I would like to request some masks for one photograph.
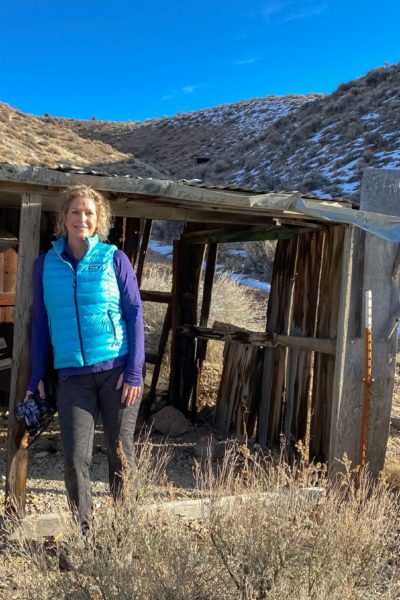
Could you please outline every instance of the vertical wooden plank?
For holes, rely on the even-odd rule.
[[[214,424],[218,430],[226,434],[253,436],[260,397],[260,384],[262,365],[262,352],[260,348],[247,344],[243,344],[236,342],[226,342],[224,349],[224,365],[216,405]]]
[[[218,243],[213,243],[208,245],[203,291],[202,303],[199,322],[200,326],[207,327],[208,323],[209,313],[211,304],[212,290],[214,278],[217,253]],[[197,343],[195,362],[195,368],[192,399],[191,411],[192,421],[195,422],[197,410],[197,401],[201,376],[202,366],[206,355],[207,345],[207,340],[203,339],[199,339]]]
[[[315,337],[320,278],[321,274],[321,262],[324,240],[324,232],[320,231],[299,236],[299,254],[297,264],[297,284],[294,289],[293,314],[290,331],[291,335]],[[294,444],[300,440],[304,442],[307,428],[308,410],[308,400],[310,391],[312,352],[289,349],[287,383],[287,400],[285,410],[283,431],[287,443],[292,451]]]
[[[142,220],[138,218],[125,217],[124,239],[123,250],[127,255],[131,262],[134,267],[136,265],[139,249],[141,232],[142,224]]]
[[[147,251],[149,241],[151,233],[152,223],[152,219],[147,219],[145,222],[142,240],[141,242],[138,261],[136,272],[137,279],[139,288],[141,287],[142,275],[143,275],[144,263]]]
[[[356,431],[358,419],[356,412],[361,410],[361,402],[359,406],[357,399],[363,379],[362,341],[359,335],[355,337],[356,332],[350,328],[354,318],[356,296],[360,294],[360,288],[357,295],[353,292],[359,247],[359,236],[355,227],[350,226],[346,228],[343,249],[343,258],[338,316],[336,354],[330,420],[330,432],[328,462],[331,475],[341,469],[340,461],[349,448],[346,441],[357,435]],[[347,419],[343,419],[344,406],[343,402],[347,403],[353,414],[347,414]]]
[[[338,318],[340,296],[345,228],[340,226],[330,226],[325,234],[325,238],[319,296],[316,336],[333,339],[337,338]],[[310,438],[310,458],[322,462],[327,462],[329,453],[331,417],[333,398],[333,386],[335,367],[335,357],[316,353],[315,357],[313,386],[311,410],[312,412]]]
[[[182,248],[182,240],[173,240],[173,253],[171,303],[171,345],[170,368],[169,391],[169,403],[174,404],[175,399],[179,393],[178,378],[178,373],[180,370],[180,357],[177,351],[178,336],[177,329],[181,324],[180,319],[180,280],[181,272],[180,268]]]
[[[274,349],[266,348],[264,352],[263,369],[261,384],[261,395],[259,411],[257,438],[259,443],[262,447],[273,444],[278,444],[282,425],[282,413],[285,400],[286,388],[286,369],[288,352],[287,348],[278,348]],[[268,306],[266,331],[270,333],[285,334],[289,333],[293,306],[293,294],[298,254],[298,238],[287,240],[279,240],[276,249]]]
[[[33,262],[38,253],[40,237],[40,223],[42,198],[40,194],[27,193],[22,196],[19,235],[18,258],[14,334],[12,360],[11,383],[9,405],[7,456],[6,495],[6,503],[9,510],[13,509],[20,515],[24,515],[25,503],[25,493],[27,473],[27,461],[22,453],[27,451],[20,449],[24,434],[24,429],[15,419],[15,404],[24,397],[28,382],[30,370],[29,348],[30,344],[30,328],[32,293],[31,279]]]
[[[108,239],[110,243],[116,245],[119,249],[123,249],[124,235],[123,231],[124,227],[124,221],[122,217],[114,217],[113,222],[113,226],[110,230]]]
[[[196,339],[177,334],[176,327],[180,325],[190,325],[197,324],[197,309],[199,280],[204,257],[205,244],[190,244],[179,241],[179,245],[174,242],[174,265],[172,295],[172,305],[173,341],[172,345],[170,399],[174,406],[186,414],[189,408],[189,402],[193,388],[195,365]]]

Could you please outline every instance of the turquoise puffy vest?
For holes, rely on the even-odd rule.
[[[114,269],[113,258],[116,247],[98,241],[97,235],[87,239],[88,250],[78,263],[76,273],[70,263],[61,257],[67,238],[61,238],[53,243],[53,248],[46,255],[44,263],[43,278],[44,300],[48,316],[51,339],[54,351],[54,365],[56,369],[68,367],[88,366],[128,354],[128,339],[125,322],[122,316],[118,284]]]

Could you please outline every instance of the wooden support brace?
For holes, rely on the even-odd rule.
[[[270,348],[278,348],[276,347],[291,348],[302,350],[313,351],[334,356],[336,351],[336,341],[329,339],[297,336],[293,335],[283,335],[271,333],[266,333],[250,331],[232,327],[231,329],[217,328],[210,328],[185,325],[178,328],[178,333],[191,337],[196,337],[209,340],[226,341],[233,341],[256,346]]]
[[[20,219],[16,301],[14,316],[14,334],[10,391],[8,429],[7,455],[6,494],[6,509],[20,516],[24,515],[27,472],[27,463],[26,436],[24,428],[15,418],[15,404],[24,398],[27,387],[30,370],[30,359],[29,355],[30,341],[30,326],[32,295],[32,288],[31,283],[33,262],[38,253],[40,236],[41,195],[26,193],[22,198]]]

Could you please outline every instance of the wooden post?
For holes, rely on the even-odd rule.
[[[180,335],[176,329],[181,325],[188,325],[197,324],[197,306],[199,282],[205,247],[204,245],[195,245],[174,241],[172,304],[172,334],[171,361],[170,399],[174,406],[187,414],[189,407],[189,402],[193,388],[195,365],[196,340]]]
[[[131,262],[134,267],[136,263],[139,250],[140,235],[141,231],[142,220],[138,218],[133,218],[127,217],[123,220],[125,221],[124,236],[123,250],[127,255]]]
[[[200,316],[200,327],[207,327],[211,302],[212,290],[214,278],[217,253],[218,243],[212,243],[208,245],[203,292],[202,304]],[[207,345],[207,340],[199,339],[197,345],[195,362],[196,364],[193,389],[191,412],[192,420],[195,423],[197,410],[197,403],[202,367],[206,355]]]
[[[144,230],[139,253],[138,263],[136,271],[137,280],[139,288],[141,287],[142,276],[143,276],[144,263],[146,255],[152,227],[152,220],[148,218],[145,222]]]
[[[9,511],[15,512],[20,516],[24,515],[27,472],[26,438],[24,428],[15,418],[15,404],[24,398],[28,383],[30,371],[30,359],[29,355],[30,341],[30,329],[32,294],[32,266],[38,252],[40,238],[41,194],[27,193],[22,196],[20,220],[17,277],[16,300],[14,315],[14,329],[11,379],[9,405],[7,456],[6,495],[6,506]]]
[[[361,290],[358,286],[354,295],[354,283],[357,272],[357,256],[360,245],[355,245],[355,234],[349,227],[345,246],[344,263],[339,318],[337,352],[332,412],[329,460],[333,473],[340,468],[340,460],[345,452],[355,467],[359,460],[364,382],[363,346],[364,342],[358,325],[355,338],[351,336],[352,324],[364,290],[372,289],[374,322],[372,350],[372,376],[374,380],[371,390],[371,410],[368,431],[367,465],[372,475],[377,476],[384,464],[389,428],[396,359],[397,335],[390,335],[400,314],[399,293],[399,244],[379,238],[369,233],[365,233],[363,278]],[[375,169],[367,169],[364,174],[361,192],[361,210],[395,215],[400,215],[400,173],[396,171]]]

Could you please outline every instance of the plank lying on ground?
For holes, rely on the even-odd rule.
[[[235,341],[240,343],[272,348],[279,347],[279,346],[319,352],[324,354],[335,355],[336,349],[336,341],[331,339],[283,335],[267,333],[231,329],[227,330],[223,328],[210,328],[195,326],[184,325],[177,329],[178,333],[186,336],[223,341]]]
[[[246,504],[257,498],[267,507],[274,501],[293,500],[298,497],[308,502],[318,503],[324,495],[324,489],[317,487],[309,487],[277,492],[268,492],[257,494],[246,494],[235,496],[224,496],[214,501],[207,497],[198,499],[161,502],[142,507],[141,510],[150,517],[161,511],[164,515],[170,513],[185,520],[202,519],[208,516],[211,508],[216,509],[233,507],[235,503]],[[52,513],[43,515],[34,515],[24,518],[17,529],[10,536],[10,540],[24,539],[37,540],[45,538],[60,539],[71,521],[70,513]]]

